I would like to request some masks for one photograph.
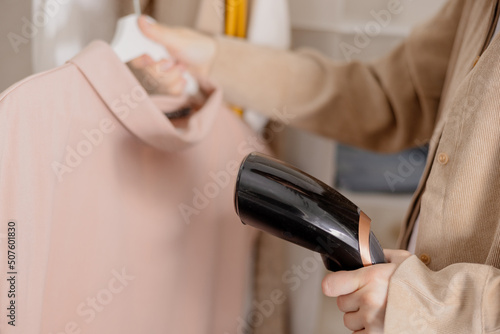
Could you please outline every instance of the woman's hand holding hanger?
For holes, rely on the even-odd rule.
[[[181,28],[170,28],[151,21],[146,16],[140,16],[138,23],[140,28],[144,35],[162,45],[166,48],[173,58],[174,58],[180,63],[186,66],[188,71],[199,81],[208,77],[213,62],[216,54],[216,44],[213,38],[194,31],[189,29]]]

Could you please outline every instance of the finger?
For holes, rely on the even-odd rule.
[[[363,268],[353,271],[341,271],[328,274],[322,281],[322,286],[323,292],[326,296],[333,297],[337,297],[343,295],[347,295],[352,293],[358,290],[365,285],[364,279],[364,275],[366,271],[370,269],[369,267],[367,268]]]
[[[163,94],[175,95],[179,95],[183,92],[186,85],[186,81],[184,77],[184,70],[180,67],[174,66],[169,72],[159,75],[159,79],[161,83],[159,87],[158,93]]]
[[[143,64],[142,59],[140,59],[144,56],[142,56],[135,58],[128,62],[128,65],[135,69],[142,69],[144,67]]]
[[[384,249],[384,254],[386,259],[388,263],[394,263],[399,264],[403,262],[407,259],[412,255],[411,253],[405,250],[396,250]]]
[[[171,76],[180,71],[180,68],[176,68],[175,62],[171,60],[161,60],[160,62],[150,65],[144,69],[150,75],[160,80],[162,80]]]
[[[137,69],[143,69],[155,63],[154,62],[154,61],[149,55],[145,54],[146,55],[142,55],[130,61],[129,64],[133,67]]]
[[[154,64],[155,62],[151,57],[150,55],[146,54],[145,54],[140,57],[143,66],[148,66]]]
[[[171,82],[173,78],[180,76],[184,72],[183,68],[176,64],[172,61],[162,61],[149,69],[159,80],[165,83]]]
[[[167,85],[172,85],[177,83],[183,79],[184,75],[184,69],[181,67],[174,66],[176,67],[172,68],[169,72],[164,73],[160,73],[160,80]]]
[[[154,65],[154,70],[159,73],[166,72],[167,72],[175,66],[175,62],[173,60],[169,59],[164,59]]]
[[[139,27],[145,36],[163,45],[171,51],[177,50],[177,46],[182,44],[182,41],[178,37],[174,29],[161,25],[157,23],[149,17],[143,15],[138,19],[138,23]]]
[[[171,86],[169,94],[176,96],[182,95],[185,91],[186,84],[187,84],[185,79],[181,79],[179,82],[172,87]]]
[[[360,313],[361,312],[352,312],[344,314],[344,323],[345,327],[353,331],[359,331],[364,330],[364,324],[363,319]]]
[[[339,296],[337,299],[337,305],[340,311],[344,313],[355,312],[359,310],[360,306],[360,302],[359,297],[356,292],[352,294]]]
[[[171,68],[163,72],[160,72],[161,75],[168,76],[182,76],[186,71],[186,69],[184,65],[178,64],[171,67]]]

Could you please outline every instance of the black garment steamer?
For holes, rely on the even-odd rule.
[[[335,190],[313,177],[290,165],[270,157],[257,153],[250,153],[242,163],[238,175],[235,192],[235,208],[243,224],[251,226],[321,254],[326,268],[331,271],[354,270],[362,267],[385,262],[383,251],[376,237],[370,230],[371,220],[354,204]]]

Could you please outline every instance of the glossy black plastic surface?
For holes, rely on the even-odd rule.
[[[330,271],[353,270],[363,267],[359,249],[358,234],[359,208],[345,197],[329,186],[294,167],[278,160],[258,153],[251,153],[243,162],[240,168],[235,191],[235,203],[236,211],[244,224],[249,225],[291,242],[322,254],[325,265]],[[371,231],[370,236],[370,249],[373,264],[385,262],[382,248]]]

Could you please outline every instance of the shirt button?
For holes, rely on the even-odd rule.
[[[438,160],[440,164],[445,165],[449,162],[449,158],[447,154],[445,153],[440,153],[438,157]]]
[[[431,261],[431,260],[430,256],[426,254],[422,254],[420,257],[420,259],[425,265],[429,265]]]

